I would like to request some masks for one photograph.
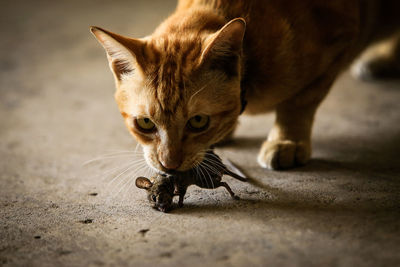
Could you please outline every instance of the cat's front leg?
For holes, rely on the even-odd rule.
[[[267,139],[262,145],[258,157],[258,162],[262,167],[275,170],[291,168],[297,166],[303,165],[310,159],[311,153],[311,144],[310,135],[313,118],[313,114],[295,114],[295,111],[281,111],[277,111],[277,118],[274,125],[269,134]]]
[[[269,134],[267,139],[262,145],[258,157],[258,162],[262,167],[275,170],[291,168],[297,166],[304,165],[311,158],[311,133],[314,115],[318,106],[328,91],[334,79],[334,75],[328,75],[331,77],[322,77],[315,80],[313,84],[293,97],[278,105],[276,109],[276,117],[274,125]]]

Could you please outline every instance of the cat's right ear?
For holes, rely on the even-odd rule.
[[[126,37],[110,32],[101,28],[92,26],[90,30],[99,42],[104,48],[106,52],[109,63],[110,68],[114,75],[116,80],[120,81],[124,75],[128,75],[132,74],[139,68],[143,68],[144,64],[144,55],[142,54],[144,42],[140,40]]]
[[[139,177],[137,178],[135,183],[138,188],[149,190],[153,185],[153,184],[148,178],[144,177]]]
[[[246,21],[242,18],[237,18],[230,21],[226,24],[217,32],[211,35],[206,42],[208,43],[201,56],[201,61],[205,61],[211,57],[218,57],[222,58],[228,56],[232,54],[240,54],[242,49],[242,44],[245,32],[246,26]]]

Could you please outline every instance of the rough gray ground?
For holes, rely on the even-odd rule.
[[[256,163],[256,154],[271,125],[273,116],[242,117],[235,142],[216,151],[239,164],[251,175],[275,189],[267,192],[233,180],[228,181],[243,200],[233,201],[223,189],[212,191],[191,188],[185,201],[186,206],[169,214],[157,212],[148,206],[143,192],[133,186],[134,174],[128,171],[112,181],[134,157],[105,158],[82,166],[84,162],[116,150],[132,150],[137,146],[125,129],[113,99],[113,81],[102,49],[88,31],[88,25],[98,25],[120,33],[139,37],[147,34],[175,8],[173,1],[85,1],[5,1],[1,2],[0,122],[0,265],[61,266],[131,265],[136,266],[393,266],[400,264],[400,159],[400,83],[362,83],[345,74],[340,78],[319,111],[314,132],[314,158],[306,167],[284,172],[274,172],[261,169]],[[136,166],[140,175],[146,173],[140,162]]]

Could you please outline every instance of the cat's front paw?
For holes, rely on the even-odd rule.
[[[279,140],[275,141],[265,141],[262,146],[258,156],[258,162],[262,167],[275,170],[292,168],[296,166],[304,165],[310,159],[311,153],[311,147],[309,142],[296,142],[288,140]]]

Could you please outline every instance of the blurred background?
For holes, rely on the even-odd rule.
[[[164,0],[142,1],[18,1],[2,0],[0,7],[0,265],[59,266],[95,266],[107,265],[160,266],[178,265],[265,266],[394,266],[400,264],[398,250],[400,246],[400,162],[398,154],[400,150],[400,84],[397,80],[366,83],[355,80],[346,72],[339,79],[318,112],[314,132],[313,159],[307,166],[284,172],[267,171],[257,166],[256,157],[259,146],[266,136],[273,120],[273,114],[251,117],[243,116],[234,142],[217,150],[218,154],[237,163],[251,176],[272,187],[270,192],[229,179],[229,183],[242,200],[234,202],[223,189],[203,190],[193,187],[189,191],[183,208],[166,215],[149,208],[144,192],[134,187],[134,176],[148,174],[135,142],[126,130],[113,98],[114,82],[103,49],[89,32],[89,25],[95,25],[130,37],[142,37],[148,34],[175,9],[175,1]]]

